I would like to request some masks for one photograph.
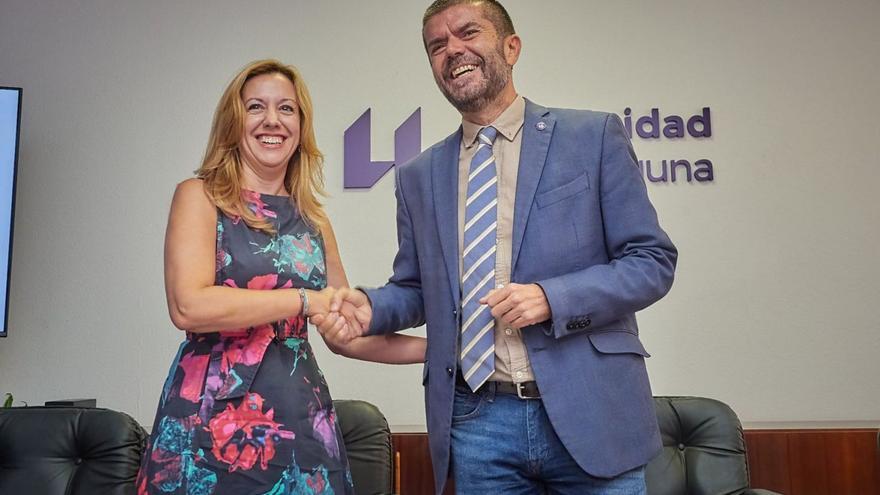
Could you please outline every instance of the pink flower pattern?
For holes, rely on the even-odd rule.
[[[218,491],[233,493],[272,493],[279,486],[294,479],[290,473],[299,473],[303,478],[296,486],[296,493],[319,493],[352,494],[353,488],[335,411],[323,375],[317,366],[308,339],[308,328],[302,315],[292,315],[277,321],[241,328],[230,328],[214,333],[189,333],[177,363],[173,366],[137,481],[138,494],[209,495]],[[278,232],[274,237],[248,228],[239,218],[218,215],[215,285],[250,290],[271,290],[301,287],[318,291],[326,285],[322,237],[303,222],[287,198],[244,191],[248,206],[256,216],[273,221]]]

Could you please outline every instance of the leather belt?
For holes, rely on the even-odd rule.
[[[510,394],[518,396],[521,399],[539,399],[541,398],[536,381],[530,381],[518,383],[508,382],[499,382],[488,382],[494,384],[496,393],[503,394]]]
[[[518,383],[497,381],[487,381],[484,386],[494,388],[496,394],[502,394],[515,395],[521,399],[540,399],[541,397],[536,381],[530,381]],[[456,384],[469,388],[469,386],[463,378],[460,372],[456,374]]]

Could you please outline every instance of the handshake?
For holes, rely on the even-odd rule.
[[[367,333],[372,319],[372,306],[365,293],[357,289],[329,287],[318,292],[311,293],[308,315],[310,322],[315,325],[329,347],[335,351]],[[493,318],[497,319],[504,327],[519,329],[549,320],[552,316],[552,311],[546,296],[541,286],[537,284],[524,284],[510,283],[491,290],[479,299],[479,303],[488,307]]]
[[[315,325],[329,347],[333,350],[343,347],[357,338],[365,335],[369,328],[372,317],[372,309],[369,299],[362,291],[348,287],[338,288],[327,287],[319,292],[310,294],[308,317],[310,322]]]

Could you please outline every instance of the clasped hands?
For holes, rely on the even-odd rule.
[[[316,301],[309,317],[331,349],[347,345],[354,339],[366,334],[372,318],[372,309],[369,299],[362,291],[350,288],[341,288],[337,289],[328,287],[320,292],[320,301]],[[551,310],[543,289],[538,284],[520,284],[512,283],[492,290],[478,302],[491,306],[491,314],[505,325],[518,329],[548,320],[551,316]]]
[[[320,291],[318,300],[310,312],[309,319],[316,327],[331,350],[336,351],[341,347],[346,345],[356,338],[365,335],[369,327],[372,316],[372,308],[369,300],[363,292],[359,290],[345,287],[337,289],[329,287]]]

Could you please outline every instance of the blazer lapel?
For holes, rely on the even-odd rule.
[[[460,127],[456,132],[448,137],[443,144],[432,155],[431,171],[432,181],[433,200],[441,249],[449,279],[453,300],[457,307],[460,297],[460,292],[458,244],[458,216],[457,212],[458,196],[458,167],[459,153],[462,133]]]
[[[534,198],[545,164],[549,147],[555,124],[555,118],[548,109],[526,99],[526,103],[520,159],[518,170],[513,225],[511,271],[513,276],[524,235],[525,229]]]

